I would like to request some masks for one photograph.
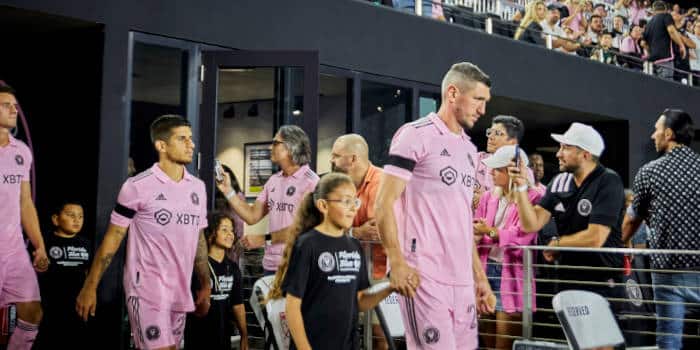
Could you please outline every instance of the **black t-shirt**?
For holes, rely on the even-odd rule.
[[[42,304],[48,313],[55,313],[54,309],[58,310],[65,309],[73,313],[75,301],[82,287],[90,266],[91,256],[91,242],[84,237],[77,235],[71,238],[65,238],[52,234],[45,239],[46,251],[50,260],[48,271],[39,275],[42,300]],[[54,315],[61,317],[65,316]]]
[[[187,349],[200,349],[227,350],[231,348],[230,338],[233,330],[232,326],[235,319],[233,313],[233,306],[243,304],[243,290],[241,282],[241,273],[237,264],[226,257],[220,263],[209,256],[211,293],[210,302],[211,302],[208,314],[203,319],[190,314],[186,323],[185,338],[185,345]],[[200,286],[198,278],[193,275],[192,284],[192,293],[195,298]]]
[[[369,287],[368,274],[363,251],[359,241],[348,236],[332,237],[313,230],[300,235],[294,244],[282,290],[301,299],[301,310],[308,339],[313,349],[359,349],[359,341],[356,330],[358,314],[357,293]],[[292,340],[290,349],[296,349]]]
[[[537,21],[532,21],[527,27],[521,35],[519,39],[520,40],[531,43],[539,45],[546,45],[545,40],[543,37],[543,29]]]
[[[672,17],[669,13],[663,13],[653,16],[652,18],[647,24],[643,33],[643,37],[649,46],[649,61],[655,61],[672,57],[671,56],[671,38],[666,28],[670,25],[674,25],[674,21]]]
[[[602,247],[622,248],[621,229],[624,212],[624,187],[618,173],[599,165],[586,177],[580,187],[576,186],[572,173],[562,173],[554,177],[548,186],[546,194],[538,204],[551,213],[557,225],[557,231],[560,236],[570,235],[587,229],[589,224],[597,224],[610,227],[611,231]],[[562,252],[560,256],[560,264],[565,265],[604,267],[623,268],[622,255],[610,253],[584,253]],[[618,271],[574,270],[560,269],[560,275],[569,275],[573,279],[582,280],[603,281],[613,277],[618,277],[622,274]]]

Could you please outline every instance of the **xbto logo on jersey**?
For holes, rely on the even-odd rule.
[[[23,176],[24,175],[18,174],[3,174],[3,184],[17,184],[21,183]]]
[[[175,213],[176,219],[176,224],[181,225],[189,225],[198,226],[200,222],[200,218],[199,215],[196,215],[184,213]],[[173,217],[173,213],[165,209],[159,209],[154,213],[154,217],[157,223],[163,226],[168,225],[171,221]]]
[[[294,213],[295,207],[295,205],[290,203],[281,202],[277,202],[271,199],[269,199],[267,205],[268,203],[268,210],[271,211],[283,212],[286,211],[290,213]]]
[[[15,160],[18,166],[19,164],[20,166],[24,164],[24,159],[21,155],[17,155],[15,156]]]

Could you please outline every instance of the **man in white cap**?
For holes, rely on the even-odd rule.
[[[524,231],[529,232],[538,231],[554,216],[559,236],[554,236],[547,245],[553,246],[589,248],[612,247],[622,247],[621,230],[625,202],[623,182],[616,172],[601,165],[598,160],[605,147],[603,139],[595,129],[585,124],[573,123],[564,134],[551,134],[552,138],[561,144],[557,156],[561,173],[554,177],[539,205],[532,206],[527,195],[527,182],[525,166],[522,162],[519,168],[511,167],[510,172],[516,187],[519,216]],[[559,279],[579,281],[579,283],[560,283],[560,290],[573,289],[582,289],[592,291],[607,297],[619,297],[621,290],[615,287],[614,282],[621,282],[621,273],[617,270],[600,270],[581,268],[559,268]],[[623,264],[621,254],[599,253],[583,253],[544,251],[546,261],[558,260],[561,265],[572,266],[587,266],[611,268],[621,268]]]

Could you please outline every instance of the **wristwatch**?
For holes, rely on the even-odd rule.
[[[556,245],[557,247],[560,246],[560,237],[558,236],[553,236],[550,240],[550,244],[552,241],[556,241]]]
[[[496,228],[492,228],[488,233],[488,236],[493,239],[494,238],[497,236],[497,230]]]

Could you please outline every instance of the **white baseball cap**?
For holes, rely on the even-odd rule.
[[[576,122],[574,122],[564,134],[551,134],[551,137],[558,142],[563,144],[575,146],[589,152],[599,158],[605,148],[605,146],[603,139],[599,133],[592,127],[588,125]]]
[[[502,168],[507,166],[514,160],[515,156],[515,145],[507,145],[501,147],[489,157],[482,160],[483,164],[492,169]],[[524,150],[520,149],[519,151],[521,162],[523,162],[526,167],[529,163],[528,157]]]

